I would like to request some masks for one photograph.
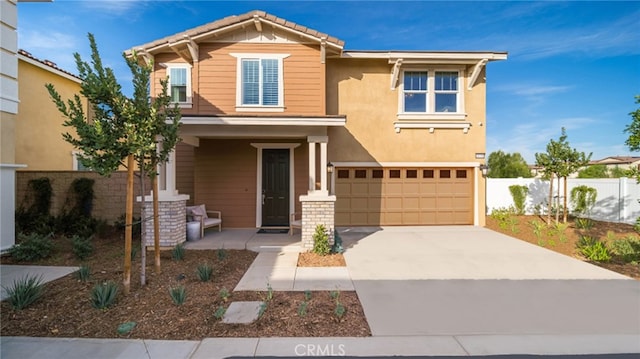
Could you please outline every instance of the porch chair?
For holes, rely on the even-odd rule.
[[[214,227],[218,226],[219,232],[221,232],[222,225],[222,218],[221,211],[206,210],[204,203],[200,205],[186,207],[187,220],[189,221],[189,216],[194,221],[200,222],[200,232],[201,230],[200,238],[204,237],[204,229]],[[208,215],[214,215],[218,217],[211,217]]]
[[[302,222],[301,224],[301,219],[296,219],[296,213],[292,213],[290,216],[290,226],[289,235],[292,236],[293,234],[293,229],[296,228],[300,228],[301,230]]]

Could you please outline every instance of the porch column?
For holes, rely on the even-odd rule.
[[[315,190],[316,161],[315,162],[316,156],[316,143],[309,140],[309,181],[308,194],[312,194]]]
[[[190,195],[179,195],[176,186],[176,155],[174,149],[169,153],[168,160],[164,163],[158,164],[158,186],[159,191],[158,195],[159,207],[160,247],[172,247],[186,240],[186,203]],[[152,219],[153,217],[152,196],[145,196],[145,206],[142,206],[141,215],[143,219],[147,219],[142,237],[147,247],[152,247],[154,244],[154,227]],[[142,202],[142,197],[137,197],[138,202]]]
[[[159,191],[166,195],[172,196],[177,194],[176,185],[176,181],[175,150],[172,150],[169,154],[167,162],[158,164],[158,171],[159,177],[158,179]]]
[[[309,148],[309,190],[307,195],[300,196],[300,200],[302,205],[302,244],[305,249],[309,249],[313,248],[313,235],[317,226],[322,225],[327,229],[330,241],[333,244],[334,231],[335,203],[336,197],[328,194],[327,177],[327,150],[328,136],[308,136]],[[319,143],[320,147],[320,189],[316,189],[316,148]]]
[[[309,150],[309,190],[308,194],[324,195],[328,195],[327,184],[327,150],[328,136],[308,136]],[[316,164],[316,148],[319,143],[320,145],[320,191],[316,187],[316,175],[317,171]]]

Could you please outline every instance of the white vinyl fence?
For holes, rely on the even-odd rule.
[[[640,186],[635,179],[624,178],[612,179],[587,179],[569,178],[567,184],[569,197],[573,187],[584,185],[595,188],[597,192],[596,202],[589,217],[596,220],[612,222],[633,224],[640,215]],[[514,205],[509,189],[510,185],[525,185],[529,189],[526,201],[526,214],[534,214],[537,207],[544,211],[548,200],[549,181],[536,178],[511,178],[505,179],[487,178],[487,214],[491,213],[493,209],[510,207]],[[560,196],[559,200],[561,205],[565,195],[563,189],[563,182],[560,181]],[[554,179],[554,200],[556,202],[558,182]],[[571,212],[572,208],[568,197],[568,206]]]

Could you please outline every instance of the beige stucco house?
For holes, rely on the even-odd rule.
[[[344,41],[260,11],[229,17],[133,48],[126,54],[154,63],[153,92],[160,91],[159,80],[169,77],[169,93],[182,109],[181,143],[162,173],[165,200],[200,204],[223,212],[225,227],[288,227],[293,213],[301,213],[303,241],[309,241],[316,224],[324,224],[331,229],[337,226],[433,225],[484,225],[485,182],[479,167],[484,164],[486,136],[486,66],[489,62],[507,59],[506,52],[436,51],[362,51],[344,50]]]
[[[51,99],[44,85],[52,83],[63,98],[70,99],[80,93],[81,79],[50,61],[36,58],[24,50],[18,50],[19,91],[20,97],[19,112],[15,127],[15,157],[17,162],[26,165],[25,171],[58,171],[83,169],[76,156],[76,151],[73,146],[64,140],[61,134],[68,132],[73,133],[73,129],[62,125],[65,119],[60,113]],[[84,100],[84,112],[88,111],[88,103]]]

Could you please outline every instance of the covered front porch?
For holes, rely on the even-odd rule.
[[[299,234],[303,249],[313,246],[312,236],[317,224],[323,224],[333,237],[335,196],[331,195],[329,187],[327,149],[328,144],[327,127],[332,126],[345,126],[345,116],[298,117],[259,117],[235,116],[217,117],[184,116],[180,136],[183,142],[160,169],[161,208],[163,202],[177,202],[166,213],[163,221],[161,209],[161,223],[172,223],[169,229],[173,235],[171,241],[160,241],[164,245],[171,246],[185,241],[186,225],[184,206],[205,204],[207,210],[222,211],[222,234],[229,229],[252,228],[254,233],[259,229],[288,229],[293,213],[303,222]],[[152,232],[145,236],[148,243],[152,243]],[[168,231],[161,229],[161,237]]]

